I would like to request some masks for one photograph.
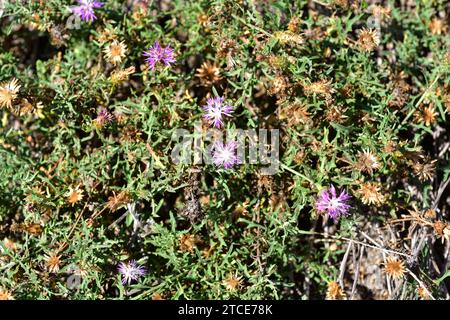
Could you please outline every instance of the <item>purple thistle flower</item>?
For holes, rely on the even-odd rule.
[[[343,215],[345,216],[349,214],[348,210],[352,207],[346,203],[352,197],[344,190],[337,196],[335,187],[331,184],[329,188],[324,190],[320,193],[318,198],[316,201],[316,207],[319,212],[327,212],[330,218],[336,219]]]
[[[78,15],[81,19],[87,22],[89,22],[93,21],[97,18],[94,12],[94,9],[97,9],[103,7],[104,5],[103,3],[95,0],[78,0],[79,6],[76,6],[71,8],[71,12]]]
[[[230,116],[234,109],[234,107],[230,105],[224,103],[225,98],[221,97],[216,97],[214,98],[209,98],[206,105],[203,108],[205,112],[204,118],[211,121],[211,125],[215,126],[217,128],[221,128],[223,124],[222,120],[223,116]]]
[[[164,48],[160,46],[159,42],[157,40],[152,47],[151,47],[146,51],[144,51],[144,56],[146,57],[145,62],[147,62],[148,63],[151,70],[154,70],[157,63],[162,62],[164,65],[169,66],[173,63],[176,62],[174,53],[174,49],[170,48],[170,45]]]
[[[220,142],[216,142],[213,147],[214,151],[213,156],[213,161],[216,166],[222,166],[226,169],[229,169],[235,165],[240,163],[240,159],[237,157],[236,152],[237,146],[237,142],[231,141],[230,143],[224,144]]]
[[[120,262],[118,268],[119,273],[121,273],[122,277],[122,285],[129,284],[133,281],[137,280],[140,276],[142,276],[146,273],[146,269],[143,267],[137,264],[136,260],[132,260],[127,263]]]
[[[113,121],[113,116],[107,109],[102,107],[99,111],[95,120],[98,125],[102,126]]]

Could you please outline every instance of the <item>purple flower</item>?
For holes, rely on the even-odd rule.
[[[174,49],[170,48],[170,45],[164,48],[160,46],[159,42],[157,41],[156,41],[153,46],[148,49],[148,50],[144,52],[144,56],[146,57],[145,61],[148,63],[151,70],[154,70],[156,64],[160,62],[164,63],[164,65],[168,66],[172,63],[176,62],[174,53]]]
[[[94,12],[94,9],[97,9],[103,7],[104,5],[103,3],[95,0],[78,0],[79,6],[76,6],[71,8],[71,12],[78,15],[81,19],[87,22],[93,21],[97,18]]]
[[[343,215],[345,216],[349,214],[348,210],[352,207],[347,204],[348,200],[352,197],[343,190],[338,197],[334,185],[333,187],[332,183],[328,189],[324,190],[320,193],[318,198],[316,201],[316,207],[319,212],[327,212],[330,218],[336,219]]]
[[[102,126],[108,123],[112,122],[113,118],[112,114],[105,108],[101,107],[99,111],[95,120],[94,121],[100,126]]]
[[[213,156],[213,161],[216,166],[222,166],[226,169],[233,167],[233,165],[240,163],[240,159],[237,157],[236,152],[237,146],[237,142],[231,141],[230,143],[224,144],[220,142],[216,142],[213,147],[214,151]]]
[[[136,260],[132,260],[127,263],[120,262],[118,267],[118,271],[122,274],[122,285],[129,284],[134,280],[134,281],[138,279],[138,278],[146,273],[146,269],[143,267],[137,264]]]
[[[210,121],[212,125],[217,128],[221,128],[223,124],[222,120],[223,116],[230,116],[234,109],[234,107],[230,105],[224,103],[225,98],[221,97],[217,97],[213,98],[209,98],[206,105],[203,108],[205,112],[204,118]]]

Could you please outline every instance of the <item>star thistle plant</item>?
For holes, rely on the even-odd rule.
[[[332,183],[329,188],[321,191],[316,201],[316,207],[319,212],[323,213],[327,213],[331,219],[335,220],[342,216],[346,216],[349,215],[349,210],[351,207],[348,203],[349,199],[350,201],[351,196],[347,194],[345,190],[342,190],[339,195]]]
[[[78,0],[78,6],[75,6],[71,8],[72,13],[76,14],[77,15],[83,20],[86,22],[91,22],[97,19],[97,17],[95,14],[95,9],[103,8],[104,4],[104,3],[94,0]]]

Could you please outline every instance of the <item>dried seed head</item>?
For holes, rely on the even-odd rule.
[[[241,276],[240,278],[237,274],[238,273],[232,274],[230,273],[229,277],[222,282],[226,289],[230,291],[235,291],[239,289],[242,285],[243,281]]]
[[[295,16],[291,18],[288,24],[288,30],[293,33],[295,33],[299,32],[299,28],[301,21],[300,17],[299,16]]]
[[[383,148],[383,152],[388,154],[392,154],[396,151],[397,147],[397,145],[395,141],[388,141]]]
[[[157,292],[158,293],[154,293],[152,296],[152,300],[165,300],[162,294],[161,294]]]
[[[5,237],[3,240],[3,246],[12,251],[16,251],[17,250],[17,246],[15,242]]]
[[[419,179],[419,180],[423,182],[431,180],[434,177],[435,167],[437,160],[432,160],[427,157],[425,158],[424,158],[422,162],[418,161],[412,164],[412,168],[414,173]]]
[[[349,4],[349,0],[334,0],[334,5],[344,8],[348,8]]]
[[[66,193],[67,201],[67,202],[73,206],[73,205],[82,200],[83,196],[83,191],[79,189],[79,186],[75,187],[76,188],[69,187],[69,191]]]
[[[191,234],[190,234],[187,233],[182,235],[179,242],[180,250],[184,252],[190,252],[192,253],[196,244],[198,241],[197,237]]]
[[[429,104],[429,105],[425,107],[423,106],[418,110],[414,113],[414,116],[415,122],[426,124],[424,125],[429,126],[432,124],[436,121],[436,116],[438,115],[435,108],[434,104]]]
[[[199,78],[202,85],[205,86],[210,86],[215,83],[221,80],[220,71],[220,70],[215,64],[208,61],[202,64],[201,67],[196,70],[197,72],[195,76]]]
[[[430,298],[429,294],[428,293],[427,289],[426,289],[423,287],[418,287],[417,289],[417,293],[420,299],[425,300],[429,300]]]
[[[41,234],[43,230],[41,225],[37,223],[23,223],[25,224],[20,224],[19,229],[19,230],[32,235],[39,235]]]
[[[0,84],[0,107],[5,107],[9,109],[12,109],[13,101],[17,98],[19,91],[21,87],[17,79],[13,78],[11,81],[3,83]]]
[[[377,156],[369,150],[363,150],[363,152],[358,152],[357,159],[358,157],[357,163],[356,161],[355,168],[358,170],[362,172],[366,172],[371,175],[372,175],[374,171],[379,169],[381,165],[380,164],[378,156]]]
[[[101,31],[97,39],[100,44],[103,44],[109,41],[117,39],[117,35],[115,34],[113,30],[107,29],[105,29]]]
[[[282,76],[276,76],[273,80],[270,87],[268,91],[269,95],[275,95],[284,96],[287,89],[289,85],[288,86],[288,82],[286,78]]]
[[[220,40],[220,41],[217,48],[217,52],[216,54],[218,58],[223,58],[235,53],[237,48],[236,49],[237,44],[235,40],[230,39],[226,37],[225,37]]]
[[[437,237],[439,238],[443,236],[444,234],[443,232],[447,225],[445,222],[438,220],[433,224],[433,228],[435,232]]]
[[[321,95],[326,97],[331,95],[334,91],[331,86],[332,82],[333,81],[329,80],[323,79],[324,80],[317,81],[310,84],[305,84],[304,83],[303,88],[307,96],[308,95],[309,96],[314,94]]]
[[[429,24],[428,26],[429,28],[431,33],[435,35],[441,35],[446,33],[448,29],[448,27],[445,21],[441,19],[437,18],[433,18]]]
[[[122,83],[120,82],[126,81],[130,78],[128,77],[135,72],[135,67],[133,66],[125,69],[122,69],[114,70],[111,74],[110,78],[112,83],[115,84]]]
[[[51,273],[55,273],[59,271],[61,262],[61,256],[57,255],[57,253],[52,253],[50,254],[45,256],[45,265],[47,270]]]
[[[380,5],[374,5],[371,11],[373,15],[377,18],[382,19],[389,19],[391,16],[391,9],[388,7],[384,7]]]
[[[325,118],[331,123],[342,123],[343,120],[348,117],[343,113],[347,110],[346,109],[342,109],[336,106],[332,106],[327,112]]]
[[[369,52],[374,50],[380,43],[380,36],[377,30],[373,30],[364,28],[360,30],[359,35],[357,42],[357,45],[363,50]]]
[[[125,41],[119,42],[117,40],[113,40],[103,51],[105,55],[105,59],[107,60],[114,65],[117,65],[121,63],[127,52],[127,47],[124,42]]]
[[[385,197],[380,193],[380,183],[368,182],[360,185],[360,189],[357,192],[360,196],[363,203],[367,205],[380,205],[385,201]]]
[[[204,13],[201,14],[197,16],[197,20],[202,27],[207,28],[210,26],[211,22],[211,17]]]
[[[433,220],[436,219],[437,215],[435,210],[430,208],[431,209],[427,209],[424,214],[424,217],[427,219]]]
[[[131,199],[127,190],[123,190],[116,194],[113,190],[113,195],[109,197],[108,198],[107,207],[113,212],[114,212],[122,206],[126,204],[131,202]]]
[[[302,36],[291,31],[277,31],[279,32],[275,32],[274,36],[281,44],[286,45],[284,44],[293,45],[300,45],[304,43],[304,40]]]
[[[386,274],[394,279],[399,279],[403,277],[405,273],[405,269],[404,262],[399,260],[395,257],[388,257],[385,263],[384,264],[384,270]]]
[[[333,281],[328,283],[327,293],[326,294],[326,299],[329,300],[342,300],[346,299],[346,295],[342,289],[337,282]]]
[[[285,107],[281,108],[280,117],[281,120],[287,120],[288,127],[292,127],[301,124],[311,124],[311,118],[306,106],[300,102],[294,102],[286,105]]]
[[[14,298],[10,291],[9,291],[5,289],[0,287],[0,300],[14,300]]]

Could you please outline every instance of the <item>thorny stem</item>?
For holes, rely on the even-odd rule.
[[[406,268],[406,269],[408,272],[419,284],[427,293],[432,300],[436,300],[431,293],[424,284],[410,269]]]
[[[371,245],[367,243],[359,241],[345,237],[335,236],[331,235],[327,235],[323,233],[312,231],[300,230],[300,233],[304,234],[315,235],[319,235],[324,237],[329,237],[336,240],[352,241],[357,244],[364,245],[362,246],[368,247],[390,253],[410,258],[412,257],[411,255],[393,250],[380,247],[380,246]]]
[[[286,165],[280,162],[280,166],[284,169],[296,175],[297,175],[306,180],[312,184],[314,184],[314,182],[310,179],[297,171],[296,171],[293,169],[292,169]]]
[[[237,20],[238,20],[247,26],[264,34],[267,36],[272,37],[272,34],[271,34],[263,29],[256,26],[247,22],[242,18],[233,14],[232,17]]]

